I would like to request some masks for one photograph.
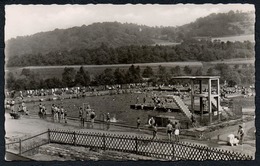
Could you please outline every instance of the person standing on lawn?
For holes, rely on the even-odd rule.
[[[180,127],[178,122],[175,122],[175,131],[174,129],[175,141],[178,142],[179,142],[179,137]]]
[[[58,122],[58,117],[59,119],[58,114],[58,109],[57,105],[55,105],[54,110],[54,122]]]
[[[91,126],[89,127],[94,128],[94,121],[96,117],[94,109],[92,109],[90,114]]]
[[[168,121],[168,123],[166,127],[167,134],[168,136],[168,140],[171,141],[172,139],[173,126],[172,125],[170,121]]]
[[[110,115],[111,114],[107,113],[106,121],[107,125],[107,130],[109,130],[110,126]]]
[[[55,106],[56,105],[52,104],[51,109],[51,111],[53,122],[55,122]]]
[[[39,105],[39,110],[38,114],[40,118],[43,118],[42,111],[43,107],[41,103]]]
[[[43,110],[41,112],[43,120],[44,119],[46,119],[46,109],[45,105],[43,105],[41,110]]]
[[[64,110],[64,115],[65,123],[67,123],[67,112],[65,108]]]
[[[157,140],[157,125],[156,123],[153,127],[153,136],[152,140],[154,140],[156,138]]]
[[[87,119],[87,111],[86,110],[82,110],[82,125],[83,129],[85,126],[85,122]]]
[[[90,114],[92,111],[89,104],[88,106],[87,104],[87,108],[85,110],[85,107],[83,111],[87,112],[86,113],[85,119],[84,119],[86,123],[87,128],[90,128],[91,123],[90,125],[91,121]]]
[[[140,131],[140,127],[141,121],[139,116],[137,119],[137,127],[138,131]]]
[[[61,110],[60,106],[57,107],[58,117],[58,121],[60,124],[61,116]]]
[[[79,107],[79,115],[80,125],[82,128],[83,124],[83,116],[82,118],[83,111],[81,107]]]
[[[63,122],[64,120],[64,110],[63,106],[61,106],[60,111],[60,118]]]
[[[239,128],[237,133],[239,138],[239,144],[242,145],[243,144],[244,136],[244,130],[242,126],[243,125],[239,125]]]

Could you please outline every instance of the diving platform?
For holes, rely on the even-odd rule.
[[[204,108],[203,99],[207,100],[208,104],[207,103],[208,106],[207,111],[208,109],[209,124],[213,123],[212,122],[212,116],[214,116],[213,112],[213,108],[217,111],[218,121],[220,121],[220,113],[221,109],[220,104],[220,93],[219,76],[180,76],[176,77],[172,77],[172,79],[186,79],[190,80],[191,94],[191,110],[190,108],[191,113],[194,113],[194,104],[195,98],[199,98],[200,102],[200,106],[201,118],[202,121]],[[203,84],[206,85],[206,91],[204,90],[203,89]],[[195,90],[195,85],[198,86]],[[196,93],[194,92],[197,91]]]

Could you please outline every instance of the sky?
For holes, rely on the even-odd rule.
[[[130,4],[124,5],[100,4],[96,5],[91,4],[87,5],[6,5],[5,8],[6,15],[5,30],[5,40],[19,36],[31,35],[40,32],[51,31],[57,28],[60,29],[64,29],[76,26],[89,25],[95,22],[113,22],[115,21],[125,23],[133,23],[150,26],[180,26],[194,21],[200,17],[204,17],[212,13],[220,13],[227,12],[231,10],[237,10],[246,12],[249,11],[255,11],[254,5],[248,4],[219,4],[215,5],[211,4],[197,5],[192,4],[162,5],[132,5]]]

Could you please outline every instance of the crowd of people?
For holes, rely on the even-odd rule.
[[[96,117],[95,111],[89,105],[85,108],[83,107],[79,107],[79,114],[80,126],[83,128],[87,127],[88,128],[94,128],[94,124]],[[161,91],[158,96],[156,93],[152,92],[152,96],[145,95],[140,100],[138,96],[136,99],[136,104],[142,103],[142,106],[149,103],[149,102],[153,104],[155,109],[158,107],[164,107],[168,103],[173,101],[163,98],[159,98]],[[51,109],[51,115],[54,123],[67,123],[67,111],[62,105],[58,105],[52,104]],[[54,94],[60,90],[64,93],[72,92],[73,93],[86,92],[84,89],[75,87],[70,89],[67,88],[46,90],[30,90],[26,92],[30,95],[42,95],[46,95],[49,93]],[[180,133],[180,123],[177,122],[173,123],[169,121],[165,129],[169,140],[170,141],[174,140],[178,142]],[[24,114],[29,114],[24,101],[18,106],[16,110],[14,106],[15,104],[15,100],[6,101],[6,104],[13,114],[18,112]],[[39,103],[39,110],[38,114],[41,119],[46,119],[47,115],[47,110],[45,104]],[[152,140],[157,139],[158,126],[154,119],[152,120],[150,127],[152,128],[153,134]],[[109,130],[110,128],[111,121],[109,113],[104,114],[104,123],[106,126],[106,130]],[[235,138],[241,143],[243,143],[244,133],[243,129],[244,128],[240,127],[237,137],[233,137]],[[137,128],[139,132],[141,129],[141,121],[138,116],[137,123]],[[194,116],[192,116],[192,124],[195,128],[196,122]],[[178,92],[179,95],[184,96],[188,94],[185,92]],[[24,93],[20,91],[19,93],[22,98],[24,97]],[[107,87],[104,89],[117,89],[122,87],[111,88]],[[229,93],[224,88],[222,93]],[[91,91],[95,91],[95,89],[91,89]]]
[[[22,99],[22,100],[26,97],[46,96],[52,95],[56,96],[57,95],[63,95],[67,94],[83,96],[87,94],[88,93],[93,93],[97,94],[102,91],[107,91],[111,90],[120,91],[118,90],[124,91],[127,89],[137,89],[141,87],[143,88],[147,86],[147,83],[132,83],[134,84],[130,84],[116,85],[118,84],[112,85],[104,85],[96,86],[76,87],[69,87],[62,88],[42,89],[22,90],[18,91],[14,90],[7,90],[6,88],[5,95],[8,98],[14,98],[18,97]]]
[[[169,120],[168,119],[168,123],[166,127],[166,133],[168,137],[168,140],[171,141],[173,140],[173,136],[174,134],[175,141],[178,142],[179,142],[180,128],[180,123],[176,122],[178,121],[174,122],[174,124]],[[148,122],[150,128],[152,128],[153,134],[152,140],[156,139],[157,137],[158,129],[158,125],[153,117],[151,117]],[[141,123],[140,118],[139,116],[137,119],[137,127],[138,131],[140,131],[140,127]]]
[[[67,111],[62,107],[64,106],[60,106],[53,104],[52,103],[51,110],[51,115],[53,122],[58,123],[67,123]],[[39,105],[39,110],[38,114],[40,118],[45,119],[46,119],[47,115],[47,110],[45,105],[41,103]]]
[[[13,100],[9,101],[7,101],[7,106],[9,110],[10,108],[12,114],[13,113],[19,113],[23,115],[29,115],[29,111],[28,111],[24,101],[22,101],[22,103],[18,105],[17,109],[15,111],[15,106],[14,108],[15,104],[15,101]]]

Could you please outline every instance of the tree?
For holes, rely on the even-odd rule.
[[[26,82],[27,82],[26,78],[19,78],[21,79],[17,79],[15,82],[14,87],[15,90],[25,90],[26,88],[26,84],[27,86]]]
[[[24,68],[23,69],[21,73],[21,75],[23,75],[27,77],[29,77],[31,73],[30,69]]]
[[[147,66],[144,70],[142,76],[145,78],[150,78],[154,76],[154,74],[153,69],[149,66]]]
[[[213,73],[213,68],[208,68],[207,73],[208,77],[209,76],[215,75]]]
[[[184,68],[184,72],[186,75],[190,75],[192,73],[192,69],[188,66],[185,66]]]
[[[16,80],[12,72],[9,72],[7,75],[6,81],[6,85],[7,89],[14,90],[15,86],[14,88]]]
[[[82,65],[77,73],[76,72],[75,79],[75,83],[82,86],[86,86],[90,84],[90,78],[89,73],[84,71],[83,67]]]
[[[195,73],[195,75],[199,76],[203,75],[203,71],[201,67],[200,68],[199,67]]]
[[[214,68],[208,68],[207,73],[205,73],[209,76],[214,76],[221,75],[219,71]]]
[[[237,64],[235,64],[234,67],[235,70],[238,70],[239,69],[239,65]]]
[[[53,78],[49,78],[45,80],[44,81],[45,86],[44,84],[44,86],[49,89],[54,88],[58,88],[62,87],[62,83],[61,82],[58,78],[54,77]]]
[[[115,83],[118,84],[124,84],[126,82],[125,79],[125,75],[124,71],[119,69],[120,68],[117,68],[114,73]]]
[[[112,69],[110,68],[106,68],[100,75],[96,76],[95,81],[96,79],[97,84],[104,85],[113,85],[114,83],[114,79],[115,81],[114,76],[114,74]]]
[[[158,82],[161,84],[168,84],[169,80],[170,80],[170,76],[168,72],[167,73],[166,68],[160,65],[159,64],[158,74],[158,78],[159,78]]]
[[[85,86],[91,85],[90,84],[91,80],[90,75],[88,71],[85,71],[84,79],[85,81]]]
[[[138,83],[142,81],[142,78],[140,73],[141,71],[139,66],[135,67],[134,65],[131,65],[128,70],[126,74],[126,78],[128,83]]]
[[[180,76],[181,74],[181,70],[180,66],[176,66],[176,67],[170,69],[172,70],[170,70],[172,75],[175,76]]]
[[[62,81],[65,85],[65,86],[69,87],[73,87],[75,84],[74,85],[75,81],[74,79],[75,79],[76,72],[74,68],[66,67],[65,67],[63,72],[62,75]]]

